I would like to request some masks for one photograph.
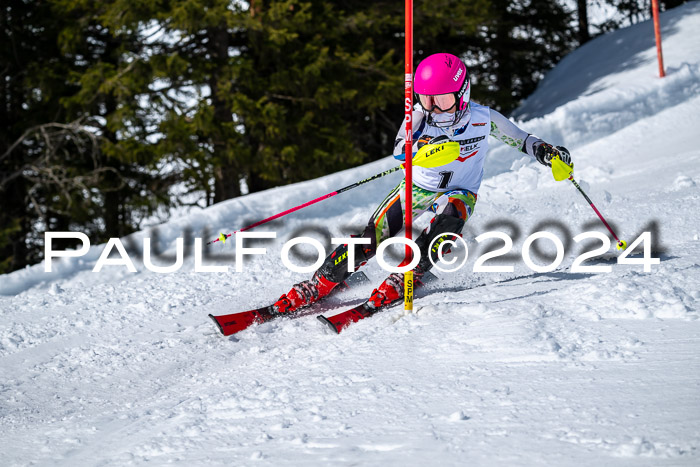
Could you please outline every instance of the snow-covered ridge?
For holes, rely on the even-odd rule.
[[[700,2],[692,2],[661,15],[667,78],[658,80],[651,23],[645,23],[598,38],[566,58],[518,112],[524,128],[573,151],[577,179],[623,238],[629,241],[651,224],[657,225],[660,264],[647,274],[639,267],[615,265],[608,274],[571,273],[567,268],[581,248],[573,243],[560,271],[535,275],[518,261],[513,274],[475,274],[470,271],[479,250],[473,237],[490,229],[509,230],[489,223],[511,221],[518,227],[513,253],[519,253],[524,238],[544,221],[556,221],[569,231],[550,227],[563,241],[587,229],[603,230],[589,206],[568,182],[555,182],[547,171],[507,147],[493,147],[476,210],[464,233],[472,251],[464,271],[444,276],[419,299],[413,314],[393,309],[356,324],[340,335],[331,335],[311,316],[259,325],[228,339],[221,338],[205,315],[221,314],[264,305],[304,277],[279,267],[281,242],[308,224],[325,227],[336,237],[360,226],[401,176],[388,177],[291,215],[274,225],[279,241],[267,243],[268,255],[250,260],[247,273],[194,274],[192,256],[178,274],[157,275],[137,264],[138,274],[113,266],[91,274],[100,246],[80,260],[56,262],[50,275],[39,265],[0,277],[0,420],[0,451],[3,465],[131,465],[143,463],[197,465],[650,465],[697,465],[700,454],[700,221],[700,151],[697,130],[700,126]],[[383,170],[395,163],[388,159],[316,180],[238,198],[159,226],[161,246],[172,255],[175,240],[187,226],[195,233],[230,231]],[[365,270],[373,283],[328,300],[326,314],[364,299],[385,274],[372,262]],[[133,235],[137,244],[148,232]],[[217,251],[231,254],[230,244]]]

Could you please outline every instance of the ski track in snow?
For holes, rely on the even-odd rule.
[[[654,220],[659,228],[655,255],[662,259],[648,274],[640,266],[614,264],[608,274],[573,273],[567,269],[582,248],[572,243],[559,270],[536,274],[517,261],[514,273],[470,273],[481,250],[473,239],[497,219],[513,219],[521,230],[512,252],[519,253],[525,238],[544,220],[560,220],[569,230],[569,238],[585,230],[604,230],[588,205],[568,182],[554,182],[542,168],[503,148],[493,148],[474,216],[464,231],[471,250],[462,274],[439,274],[440,280],[421,291],[412,314],[395,307],[333,335],[312,317],[322,309],[328,316],[364,299],[385,275],[373,261],[365,270],[372,283],[347,292],[301,317],[256,326],[229,338],[221,337],[206,316],[262,306],[306,276],[279,269],[281,242],[309,223],[328,227],[334,236],[352,233],[401,176],[396,176],[309,208],[274,225],[280,240],[266,243],[268,255],[247,260],[245,273],[195,274],[191,257],[178,274],[151,274],[138,262],[136,275],[112,266],[95,275],[90,271],[102,249],[96,246],[81,260],[55,262],[55,273],[43,273],[43,264],[0,277],[0,452],[3,465],[117,465],[181,463],[187,465],[640,465],[657,466],[698,465],[700,454],[700,228],[700,149],[697,144],[700,121],[700,1],[662,14],[667,79],[658,81],[647,22],[600,38],[563,60],[521,110],[525,128],[573,150],[577,180],[629,243]],[[228,231],[254,220],[253,212],[269,215],[390,167],[393,161],[386,160],[319,179],[233,200],[159,227],[164,250],[171,252],[184,227]],[[587,84],[565,79],[574,68],[600,73]],[[599,70],[593,48],[611,51]],[[545,92],[557,97],[554,107],[543,107]],[[232,253],[230,244],[214,251]],[[146,232],[132,236],[138,244]]]

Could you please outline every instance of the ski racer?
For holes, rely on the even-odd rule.
[[[488,147],[488,135],[534,158],[541,164],[551,166],[550,161],[556,154],[567,164],[571,164],[570,152],[561,146],[554,147],[535,136],[525,132],[497,111],[470,100],[470,79],[466,65],[456,56],[448,53],[438,53],[425,58],[416,69],[414,89],[421,108],[413,111],[414,152],[424,145],[442,143],[449,140],[460,142],[460,155],[454,162],[435,168],[413,166],[412,206],[414,219],[428,211],[434,215],[430,224],[415,241],[420,249],[420,260],[414,270],[415,286],[421,285],[421,279],[437,260],[437,248],[429,249],[432,243],[455,238],[453,234],[459,234],[465,223],[473,214],[483,174],[483,166]],[[337,247],[327,258],[311,279],[296,284],[272,306],[275,312],[288,313],[309,305],[325,297],[351,274],[348,270],[348,244]],[[404,210],[405,179],[377,206],[361,236],[371,241],[365,245],[354,245],[354,261],[349,270],[356,271],[374,256],[380,243],[388,238],[396,235],[404,226]],[[392,273],[373,292],[368,303],[369,307],[380,308],[404,298],[403,274]],[[405,122],[399,130],[394,146],[394,157],[403,161],[405,154]]]

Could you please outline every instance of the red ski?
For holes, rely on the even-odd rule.
[[[316,316],[319,321],[329,326],[335,333],[339,333],[351,324],[371,316],[403,302],[403,298],[398,299],[384,304],[378,307],[372,305],[369,300],[353,308],[330,317],[326,317],[322,315]],[[416,288],[421,287],[426,284],[436,281],[437,277],[427,270],[424,274],[420,283],[416,283]]]
[[[271,305],[254,310],[246,311],[232,314],[215,316],[211,314],[208,316],[214,321],[221,332],[224,336],[228,336],[234,334],[243,330],[254,324],[260,324],[274,319],[283,315],[275,311]]]
[[[217,316],[210,314],[208,315],[215,323],[220,331],[225,337],[241,331],[255,324],[261,324],[281,317],[298,315],[297,311],[290,313],[280,313],[275,310],[272,305],[252,310],[230,314]],[[361,271],[353,274],[344,282],[334,289],[331,295],[344,291],[361,284],[368,283],[370,279]]]
[[[351,324],[358,321],[369,317],[378,312],[386,309],[403,301],[403,298],[400,299],[378,308],[374,308],[368,305],[369,302],[365,302],[353,308],[328,318],[322,315],[318,315],[317,319],[321,322],[329,326],[334,332],[339,334],[340,332]]]

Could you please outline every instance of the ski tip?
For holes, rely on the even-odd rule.
[[[320,322],[325,324],[331,329],[332,329],[335,334],[339,334],[339,332],[335,325],[332,322],[322,315],[320,315],[316,317]]]
[[[214,315],[212,314],[207,315],[212,319],[223,336],[224,335],[225,335],[224,331],[221,325]]]

